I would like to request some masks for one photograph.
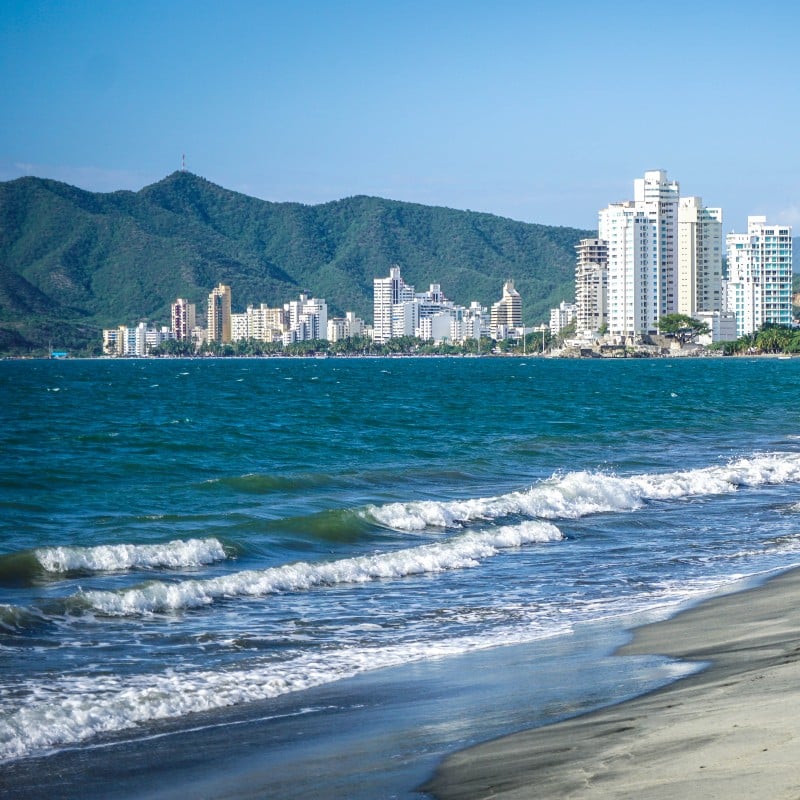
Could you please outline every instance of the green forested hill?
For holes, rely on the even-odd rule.
[[[547,308],[573,296],[574,245],[591,231],[522,223],[490,215],[360,196],[315,206],[267,202],[226,190],[190,173],[178,172],[137,192],[92,193],[50,180],[28,177],[0,184],[0,352],[24,352],[48,346],[77,350],[98,345],[101,328],[146,320],[169,325],[169,306],[178,296],[190,298],[201,312],[210,289],[222,281],[232,286],[234,312],[251,303],[283,304],[304,290],[327,299],[331,314],[352,310],[371,323],[373,278],[386,275],[391,265],[400,265],[404,279],[421,290],[437,281],[449,298],[464,305],[475,299],[488,306],[500,297],[503,281],[512,276],[522,296],[526,323],[546,320]]]

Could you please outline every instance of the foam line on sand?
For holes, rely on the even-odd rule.
[[[448,756],[423,790],[442,800],[528,800],[534,798],[673,800],[692,798],[731,800],[759,797],[775,799],[800,797],[800,570],[796,569],[773,578],[757,588],[709,600],[666,621],[639,628],[620,654],[660,654],[687,661],[709,664],[707,668],[645,696],[549,726],[503,737]]]

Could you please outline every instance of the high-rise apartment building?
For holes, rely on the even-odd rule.
[[[229,286],[220,283],[209,295],[208,300],[207,329],[207,341],[216,341],[224,343],[232,342],[231,313],[231,290]]]
[[[737,337],[757,332],[765,323],[791,325],[792,318],[792,227],[785,225],[768,225],[764,216],[749,216],[747,233],[730,233],[726,238],[728,261],[728,277],[723,286],[723,297],[726,310],[736,313]]]
[[[694,318],[701,312],[714,312],[721,310],[722,260],[722,210],[718,208],[705,208],[700,197],[686,197],[680,199],[678,210],[678,275],[677,312]]]
[[[123,345],[123,333],[119,327],[115,328],[103,329],[103,352],[107,355],[122,355]]]
[[[390,270],[389,276],[385,278],[375,278],[373,282],[374,297],[373,304],[373,341],[377,344],[383,344],[389,341],[393,335],[392,323],[394,306],[404,302],[412,302],[415,296],[414,287],[404,283],[398,266],[393,266]]]
[[[459,339],[473,339],[480,340],[482,336],[489,336],[490,330],[490,315],[487,308],[482,306],[478,301],[472,301],[468,309],[466,308],[460,322],[461,328]]]
[[[608,279],[607,298],[608,332],[614,335],[632,336],[654,330],[658,319],[659,275],[658,259],[655,246],[658,224],[642,210],[635,207],[634,203],[629,202],[611,204],[600,212],[598,230],[599,238],[607,243],[608,253]]]
[[[659,317],[664,314],[674,312],[677,306],[677,227],[680,190],[678,182],[668,180],[666,171],[662,170],[646,171],[643,178],[634,179],[634,202],[646,212],[656,223],[658,234],[655,241],[657,260],[659,268],[658,301]]]
[[[514,286],[514,281],[510,279],[505,282],[501,299],[492,305],[491,310],[490,332],[493,339],[506,338],[511,330],[522,327],[522,319],[521,298]]]
[[[266,303],[256,307],[249,304],[245,312],[231,315],[232,341],[248,340],[252,339],[271,343],[281,341],[283,334],[287,327],[287,314],[283,308],[270,308]]]
[[[327,304],[324,299],[310,298],[305,294],[301,293],[298,300],[292,301],[284,305],[289,330],[284,335],[284,343],[289,344],[295,342],[325,339],[327,335]]]
[[[576,247],[575,295],[576,299],[576,329],[581,332],[596,332],[605,329],[608,323],[607,304],[608,276],[608,244],[602,239],[582,239]]]
[[[270,342],[280,341],[288,323],[285,309],[271,306],[261,303],[258,309],[253,309],[250,318],[250,333],[253,338],[263,341]]]
[[[679,183],[668,180],[665,170],[652,170],[634,181],[634,200],[611,204],[599,212],[598,238],[608,243],[608,326],[610,334],[632,336],[656,332],[658,319],[664,314],[674,312],[677,305],[677,226],[679,195]]]
[[[479,338],[485,331],[486,310],[475,301],[468,309],[447,299],[439,283],[432,283],[426,292],[416,293],[413,285],[404,284],[398,267],[391,267],[389,277],[374,279],[374,310],[373,341],[377,344],[383,344],[394,338],[409,336],[427,340],[460,342],[468,338]]]
[[[176,340],[183,341],[191,340],[193,331],[196,326],[196,307],[194,303],[190,303],[187,299],[179,298],[171,305],[171,329]]]
[[[149,326],[147,322],[143,321],[134,326],[119,325],[116,329],[103,329],[104,352],[108,355],[131,356],[146,356],[151,354],[155,349],[168,340],[175,339],[174,332],[165,326],[158,328]]]

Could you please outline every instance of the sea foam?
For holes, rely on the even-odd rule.
[[[46,685],[30,685],[28,698],[11,709],[8,703],[0,721],[0,762],[44,752],[62,746],[83,741],[99,734],[129,729],[146,722],[243,704],[268,699],[346,678],[370,670],[495,646],[509,640],[497,641],[489,636],[474,636],[442,642],[413,642],[377,647],[344,647],[334,652],[307,653],[280,664],[256,662],[250,668],[222,671],[199,670],[189,671],[171,670],[160,674],[133,676],[105,675],[69,676],[56,679]]]
[[[438,640],[405,641],[387,645],[347,645],[334,650],[310,651],[280,663],[258,660],[243,668],[223,670],[170,670],[158,674],[129,676],[93,673],[85,676],[63,676],[43,684],[28,684],[26,696],[7,704],[0,718],[0,763],[83,741],[99,734],[130,729],[149,721],[171,718],[263,700],[348,678],[368,671],[540,639],[566,633],[573,623],[569,615],[559,614],[545,626],[533,614],[525,624]],[[720,587],[716,584],[703,581],[660,586],[633,607],[627,597],[620,609],[615,601],[601,603],[603,615],[639,612],[651,613],[654,619],[665,616],[664,602],[673,605],[690,597],[699,598]],[[523,532],[497,530],[506,547],[528,541]],[[550,525],[551,536],[558,532]]]
[[[594,513],[632,511],[653,500],[675,500],[688,497],[730,493],[741,487],[800,482],[800,453],[777,453],[736,460],[725,465],[682,471],[624,476],[584,471],[555,476],[528,489],[498,496],[450,501],[416,501],[367,507],[365,514],[386,527],[404,531],[417,531],[429,528],[456,528],[472,522],[494,520],[513,515],[552,520],[580,518]]]
[[[115,591],[82,591],[78,597],[83,603],[104,614],[121,616],[168,612],[207,605],[224,598],[261,596],[341,584],[355,584],[472,567],[503,550],[533,543],[554,542],[564,538],[556,526],[542,521],[527,521],[520,524],[469,532],[438,543],[319,563],[301,562],[259,570],[249,570],[205,580],[185,580],[177,582],[152,581],[137,587]]]
[[[175,540],[160,544],[121,544],[86,547],[74,547],[66,546],[37,548],[34,553],[43,570],[53,573],[63,573],[73,571],[122,571],[140,568],[180,568],[204,565],[223,560],[227,557],[223,546],[218,539],[211,537],[202,539]]]

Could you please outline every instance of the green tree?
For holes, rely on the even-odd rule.
[[[508,348],[504,347],[502,342],[498,342],[498,348],[502,353],[511,350],[516,353],[525,353],[530,354],[543,353],[553,345],[554,339],[549,330],[531,332],[526,334],[524,343],[513,343],[513,348]]]
[[[577,322],[574,321],[561,329],[556,337],[558,345],[562,345],[567,339],[574,338],[577,331]]]
[[[699,335],[705,334],[709,332],[709,328],[707,324],[684,314],[674,313],[661,316],[656,326],[663,335],[676,338],[682,345],[693,340]]]
[[[190,356],[195,354],[195,347],[193,341],[171,339],[161,343],[150,352],[155,356]]]
[[[756,335],[756,347],[763,352],[768,353],[780,353],[788,351],[793,337],[793,330],[787,326],[775,325],[767,323],[762,328]]]

